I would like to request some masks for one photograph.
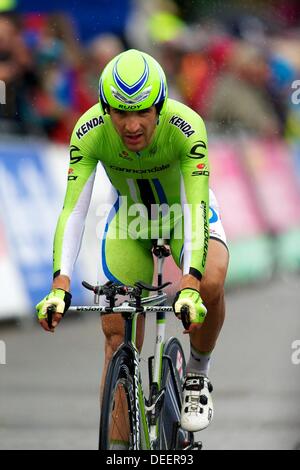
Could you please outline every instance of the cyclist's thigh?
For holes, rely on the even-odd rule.
[[[144,243],[144,241],[136,240],[129,238],[123,239],[106,237],[102,242],[101,257],[102,270],[106,280],[109,280],[122,283],[123,284],[132,285],[137,281],[141,280],[147,283],[152,283],[153,273],[153,258],[151,250],[151,243]]]
[[[102,277],[99,283],[103,283],[109,280],[128,285],[133,285],[137,281],[141,280],[147,283],[152,283],[154,266],[150,240],[136,240],[128,236],[123,232],[119,231],[114,218],[107,229],[105,236],[102,241],[101,252],[101,265]],[[102,320],[103,331],[107,338],[111,336],[118,336],[123,337],[124,331],[124,322],[120,315],[106,315]],[[144,335],[144,317],[140,315],[138,320],[137,345],[141,349]]]

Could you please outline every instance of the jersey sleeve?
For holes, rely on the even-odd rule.
[[[71,278],[75,262],[79,252],[84,231],[85,222],[91,198],[97,164],[98,160],[90,155],[89,147],[86,141],[81,138],[75,127],[70,144],[70,163],[68,173],[67,187],[62,211],[59,217],[54,238],[53,257],[53,276],[66,275]]]
[[[183,274],[191,274],[201,281],[205,268],[209,237],[209,165],[207,147],[207,137],[205,125],[201,117],[192,111],[188,117],[188,121],[191,127],[194,132],[187,137],[182,147],[180,160],[181,182],[181,203],[184,216],[184,259]]]

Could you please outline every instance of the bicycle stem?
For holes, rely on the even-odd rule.
[[[158,384],[159,389],[160,387],[162,372],[162,358],[163,346],[165,338],[165,312],[157,312],[156,317],[156,342],[154,354],[154,361],[153,382]],[[158,286],[162,286],[163,282],[163,267],[166,256],[166,252],[162,251],[157,254],[157,274]],[[163,251],[164,247],[165,249],[163,240],[158,240],[157,244]],[[159,290],[158,293],[162,293]]]

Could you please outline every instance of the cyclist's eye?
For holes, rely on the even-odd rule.
[[[117,109],[118,108],[112,108],[111,110],[111,114],[117,115],[120,116],[125,116],[126,112],[125,114],[125,111]]]

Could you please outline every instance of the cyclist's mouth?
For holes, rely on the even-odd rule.
[[[142,139],[143,135],[141,132],[140,134],[132,135],[125,135],[124,137],[124,141],[125,139],[126,143],[135,144],[140,143],[141,139]]]

